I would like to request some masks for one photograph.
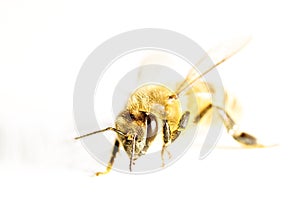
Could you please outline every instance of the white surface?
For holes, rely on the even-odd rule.
[[[299,17],[298,6],[292,0],[277,4],[273,1],[252,1],[248,3],[237,1],[187,1],[180,3],[153,0],[148,2],[136,1],[112,1],[105,3],[94,1],[48,1],[1,1],[0,6],[0,151],[0,176],[1,198],[17,198],[30,196],[34,198],[72,197],[79,198],[129,197],[150,198],[159,196],[183,198],[189,195],[195,198],[251,198],[274,197],[299,198],[298,186],[299,172],[299,138],[298,115],[299,111],[298,76],[299,29],[297,29]],[[72,94],[76,76],[85,59],[93,49],[107,39],[121,32],[144,27],[166,28],[182,33],[196,41],[206,49],[226,38],[252,33],[253,39],[247,48],[219,68],[224,83],[241,101],[244,112],[242,127],[260,137],[271,139],[281,144],[276,148],[250,150],[221,147],[225,142],[237,146],[224,135],[218,148],[203,161],[198,160],[199,151],[196,145],[191,151],[174,165],[158,173],[136,176],[127,175],[114,172],[102,177],[91,177],[92,173],[103,168],[88,155],[79,142],[75,142],[71,139],[76,135],[72,115]]]

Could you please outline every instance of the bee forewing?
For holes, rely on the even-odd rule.
[[[149,65],[156,65],[158,64],[162,66],[171,66],[175,64],[174,60],[172,58],[168,53],[159,51],[149,50],[150,51],[146,51],[143,58],[142,58],[140,62],[140,66]],[[142,82],[145,76],[154,75],[152,74],[147,74],[150,72],[148,71],[143,70],[143,67],[140,67],[138,72],[138,76],[137,77],[139,82]],[[159,71],[154,71],[157,73],[155,74],[159,74],[161,72]],[[143,73],[148,73],[146,74]]]
[[[198,62],[194,64],[194,67],[190,69],[190,70],[186,78],[178,87],[176,91],[178,95],[192,87],[199,87],[204,89],[200,91],[207,92],[207,87],[202,86],[200,85],[204,85],[204,81],[202,77],[216,67],[231,57],[239,51],[250,41],[251,37],[247,36],[242,38],[236,39],[234,41],[230,41],[222,43],[214,48],[213,48],[201,57],[200,57]]]
[[[161,65],[166,65],[166,66],[174,64],[174,61],[169,54],[165,52],[155,51],[154,50],[152,51],[149,50],[141,60],[140,63],[140,65],[159,64],[158,63]]]

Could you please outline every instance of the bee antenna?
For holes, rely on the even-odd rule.
[[[76,140],[89,136],[99,133],[105,132],[106,131],[110,131],[108,130],[112,131],[116,132],[116,133],[121,135],[124,136],[125,136],[125,134],[119,130],[115,128],[111,127],[109,127],[107,128],[93,132],[77,137],[75,137],[75,141]]]

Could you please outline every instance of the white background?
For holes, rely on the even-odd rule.
[[[87,198],[124,197],[152,198],[157,197],[180,198],[189,196],[193,198],[260,198],[264,197],[293,198],[299,197],[299,138],[298,116],[299,112],[298,78],[299,29],[299,7],[295,1],[183,1],[179,3],[174,1],[66,1],[22,1],[0,1],[0,176],[1,198],[17,198],[21,197],[42,198],[64,197]],[[227,88],[238,97],[243,107],[243,127],[259,137],[279,143],[278,147],[263,149],[241,149],[233,142],[229,142],[229,147],[224,147],[227,137],[226,133],[216,149],[204,160],[198,160],[199,150],[195,145],[189,154],[170,167],[160,172],[145,175],[135,176],[114,172],[102,177],[91,177],[94,172],[103,169],[83,148],[80,143],[72,140],[76,133],[72,113],[72,95],[76,78],[82,64],[88,55],[100,44],[114,35],[134,29],[148,27],[170,29],[183,34],[194,40],[207,49],[223,39],[243,35],[252,35],[252,41],[244,50],[219,68],[222,79]]]

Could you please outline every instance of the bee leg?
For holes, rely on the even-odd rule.
[[[238,142],[245,146],[252,147],[263,147],[257,141],[257,139],[253,136],[247,133],[238,131],[238,127],[234,120],[232,118],[227,112],[227,111],[222,108],[217,106],[212,106],[214,105],[210,104],[207,106],[195,117],[194,122],[196,123],[200,121],[207,113],[207,112],[213,108],[216,108],[221,118],[228,133]]]
[[[211,110],[212,106],[212,104],[207,105],[202,111],[201,109],[200,113],[195,117],[194,122],[195,123],[201,122],[200,121],[209,110]]]
[[[163,142],[164,142],[161,152],[162,166],[163,168],[165,164],[164,161],[164,152],[167,151],[167,152],[168,154],[170,159],[171,154],[166,149],[168,145],[171,141],[171,132],[169,124],[167,120],[163,120]]]
[[[164,154],[165,150],[168,154],[170,159],[171,157],[171,153],[166,149],[169,144],[177,139],[182,131],[186,128],[187,125],[189,120],[190,112],[187,111],[182,115],[177,128],[175,131],[171,132],[168,122],[165,120],[162,122],[164,123],[163,128],[163,140],[164,144],[162,148],[161,154],[162,162],[162,166],[164,166]]]
[[[172,132],[171,141],[172,142],[173,142],[178,138],[181,133],[187,126],[189,120],[190,114],[190,113],[191,112],[187,111],[182,115],[177,128],[176,130]]]
[[[223,121],[225,128],[226,126],[227,131],[236,141],[245,146],[250,147],[263,147],[263,145],[259,144],[256,138],[253,136],[249,134],[244,132],[240,132],[238,129],[238,126],[229,114],[222,108],[217,106],[213,106],[218,110],[218,112]]]
[[[119,148],[120,144],[118,140],[116,138],[114,145],[110,161],[109,160],[108,164],[106,168],[106,171],[102,172],[97,172],[96,175],[97,176],[109,173],[113,165],[114,161],[115,158],[117,153],[119,152]]]

